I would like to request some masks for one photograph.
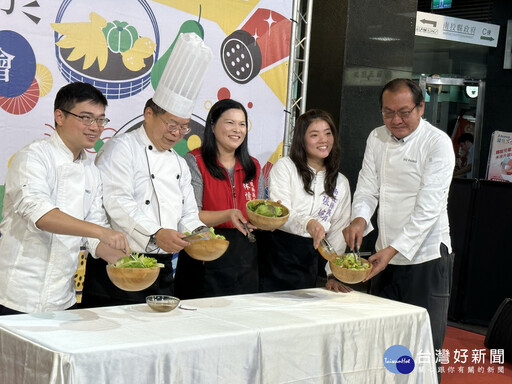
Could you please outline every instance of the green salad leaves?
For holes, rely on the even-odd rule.
[[[210,227],[208,232],[202,233],[198,233],[197,236],[192,237],[190,240],[195,240],[208,237],[210,239],[217,239],[226,240],[225,236],[215,234],[214,228]],[[195,233],[188,232],[184,232],[184,235],[189,236],[193,235]]]
[[[362,270],[370,268],[370,264],[368,263],[364,263],[360,260],[356,262],[356,258],[355,254],[351,253],[348,253],[344,255],[344,256],[336,258],[331,261],[336,265],[345,268],[349,269]]]
[[[210,227],[209,231],[209,235],[210,239],[217,239],[226,240],[225,236],[215,234],[214,229],[213,227]]]
[[[158,263],[156,259],[151,257],[148,257],[144,255],[140,255],[137,253],[132,252],[133,259],[131,256],[126,256],[119,259],[115,264],[110,264],[119,268],[145,268],[164,267],[164,264]]]
[[[279,206],[275,206],[266,201],[263,202],[251,202],[247,205],[250,210],[260,215],[268,217],[279,217],[283,216],[283,208]]]

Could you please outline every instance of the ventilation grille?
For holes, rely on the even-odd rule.
[[[418,11],[425,12],[432,12],[436,14],[470,20],[489,23],[492,22],[493,0],[452,0],[452,8],[431,11],[431,0],[418,0]]]

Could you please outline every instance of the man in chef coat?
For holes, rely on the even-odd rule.
[[[447,134],[422,119],[425,103],[420,87],[410,79],[395,79],[386,84],[381,93],[381,109],[384,125],[373,130],[368,137],[363,162],[353,200],[351,224],[343,231],[347,244],[353,249],[354,245],[360,246],[364,235],[372,230],[370,219],[378,206],[378,227],[379,231],[376,247],[377,252],[368,259],[374,266],[367,280],[371,279],[371,290],[374,294],[426,308],[429,313],[435,349],[441,349],[446,329],[452,273],[452,260],[447,207],[447,199],[455,163],[455,157],[451,140]]]
[[[55,131],[50,137],[34,141],[16,153],[7,172],[4,202],[4,217],[0,227],[0,315],[8,314],[42,312],[68,309],[76,306],[74,275],[78,266],[80,247],[85,244],[92,259],[100,257],[111,263],[128,254],[129,245],[125,234],[110,229],[102,204],[102,189],[100,175],[92,160],[88,159],[85,150],[93,147],[109,121],[105,116],[106,99],[102,93],[90,84],[77,82],[61,87],[56,96],[54,106]]]
[[[190,130],[189,124],[195,100],[189,91],[197,89],[202,83],[206,66],[204,60],[194,69],[195,61],[202,61],[196,57],[205,52],[211,61],[211,52],[195,34],[187,34],[186,39],[178,40],[153,97],[148,100],[144,108],[144,122],[138,129],[116,136],[105,143],[95,158],[104,184],[104,205],[112,226],[127,233],[132,251],[156,258],[158,262],[164,264],[157,281],[147,289],[136,292],[126,292],[114,286],[106,274],[105,262],[87,259],[81,306],[103,306],[145,302],[146,296],[154,294],[174,295],[173,256],[190,243],[182,239],[185,232],[192,232],[205,225],[200,221],[191,181],[191,174],[185,161],[173,148]],[[185,54],[187,61],[180,61],[175,53],[185,52],[189,46],[192,51]],[[184,74],[185,78],[173,80],[172,75],[176,73]],[[178,68],[182,64],[187,68]],[[177,83],[181,84],[176,91]]]

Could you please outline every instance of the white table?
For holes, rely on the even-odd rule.
[[[196,310],[177,309],[166,313],[153,312],[146,304],[0,317],[0,383],[95,383],[271,383],[437,383],[429,318],[425,309],[357,292],[337,293],[317,288],[313,289],[182,301],[182,306]],[[409,375],[395,374],[386,369],[383,360],[385,349],[396,344],[403,345],[411,351],[417,367]]]

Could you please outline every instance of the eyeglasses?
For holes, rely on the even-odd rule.
[[[179,125],[176,121],[172,120],[170,122],[166,122],[160,115],[157,115],[162,122],[166,125],[169,132],[173,133],[179,130],[180,134],[184,135],[190,132],[192,130],[191,129],[188,125],[184,124]]]
[[[407,111],[381,111],[382,115],[384,119],[393,119],[396,113],[397,116],[402,119],[406,119],[410,117],[411,113],[419,106],[415,105],[411,110]]]
[[[92,125],[95,121],[97,125],[99,127],[105,127],[110,121],[110,119],[103,117],[94,118],[90,116],[86,115],[78,115],[69,111],[62,109],[60,110],[64,112],[72,115],[81,120],[84,125],[88,126],[92,126]]]

